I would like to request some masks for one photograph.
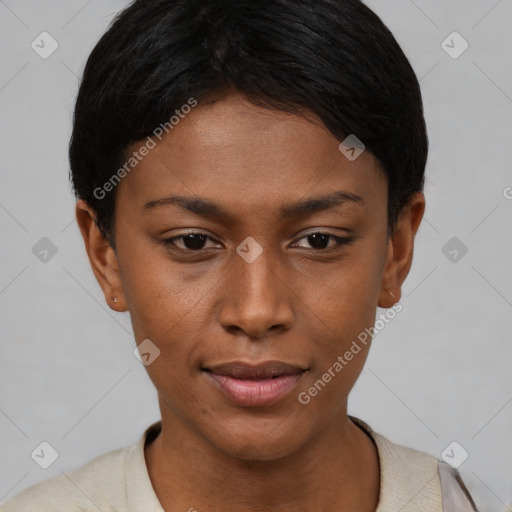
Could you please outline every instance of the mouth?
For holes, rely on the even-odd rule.
[[[237,361],[201,368],[204,373],[216,387],[235,404],[244,407],[269,406],[277,402],[292,390],[298,383],[303,374],[310,369],[278,361],[272,361],[253,365],[243,362]]]

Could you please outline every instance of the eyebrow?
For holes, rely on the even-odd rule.
[[[327,210],[348,203],[353,203],[360,204],[364,203],[363,198],[355,194],[340,190],[327,195],[314,198],[310,198],[293,203],[286,204],[281,207],[279,213],[282,218],[288,219]],[[163,198],[149,201],[144,205],[143,210],[164,206],[175,205],[201,216],[227,220],[233,217],[218,205],[208,200],[202,198],[173,195]]]

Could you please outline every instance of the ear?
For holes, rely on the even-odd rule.
[[[423,192],[416,192],[411,197],[409,201],[400,214],[393,233],[388,242],[386,261],[383,273],[382,280],[381,289],[379,297],[378,306],[384,308],[392,307],[395,303],[399,301],[401,296],[401,287],[409,272],[412,264],[414,245],[414,239],[424,214],[425,208],[425,200]]]
[[[103,291],[107,304],[114,310],[120,312],[127,310],[126,304],[118,262],[115,252],[108,242],[103,236],[97,226],[95,213],[86,202],[80,199],[77,202],[75,211],[77,222],[84,240],[85,246],[92,269],[97,280]]]

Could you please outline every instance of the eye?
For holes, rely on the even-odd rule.
[[[201,233],[188,233],[186,234],[180,235],[170,238],[162,240],[165,245],[171,245],[175,246],[179,249],[184,251],[188,251],[197,252],[203,250],[207,240],[215,241],[212,238],[205,234]],[[179,241],[183,243],[184,247],[182,247],[174,241]]]
[[[353,238],[337,236],[329,233],[317,232],[307,235],[301,238],[297,243],[303,240],[307,240],[307,241],[313,249],[321,250],[330,249],[350,244],[353,240]],[[334,243],[327,246],[329,239],[333,239]]]
[[[213,239],[204,233],[196,233],[192,232],[165,239],[162,242],[167,246],[173,246],[182,251],[197,252],[209,248],[204,246],[208,241],[217,242]],[[306,240],[312,249],[319,250],[326,250],[350,244],[354,238],[337,236],[333,234],[320,232],[315,232],[307,235],[298,240],[295,244],[297,244],[302,240]],[[328,244],[331,238],[335,243]],[[309,247],[301,246],[306,249]]]

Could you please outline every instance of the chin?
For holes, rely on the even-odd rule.
[[[292,415],[272,419],[252,418],[247,417],[234,419],[230,421],[218,421],[219,429],[206,436],[212,445],[219,450],[234,458],[249,461],[268,461],[278,459],[293,454],[307,441],[307,433],[303,432],[304,424],[298,429]]]

